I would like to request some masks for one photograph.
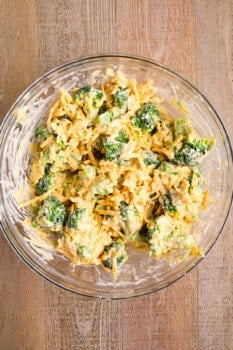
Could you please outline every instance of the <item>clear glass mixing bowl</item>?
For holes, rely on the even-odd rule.
[[[35,271],[48,280],[70,291],[89,296],[111,298],[124,298],[141,295],[156,291],[167,286],[178,279],[192,269],[202,259],[198,257],[191,257],[184,261],[176,264],[165,259],[153,259],[148,257],[148,252],[128,246],[129,259],[116,280],[101,268],[94,266],[84,266],[72,267],[68,260],[41,242],[35,232],[28,228],[24,220],[30,214],[27,208],[21,208],[18,203],[29,198],[28,168],[30,157],[30,145],[33,141],[35,129],[47,115],[48,110],[57,97],[57,88],[62,87],[69,90],[73,87],[86,85],[95,79],[97,83],[103,80],[106,76],[106,67],[121,71],[139,81],[153,80],[159,91],[168,101],[172,99],[183,100],[190,112],[190,117],[194,126],[201,135],[214,135],[216,139],[216,146],[203,163],[203,170],[210,196],[213,202],[200,216],[202,223],[199,229],[202,233],[199,239],[199,245],[206,254],[216,241],[223,228],[229,214],[232,201],[233,175],[231,144],[225,128],[218,114],[206,98],[191,84],[184,78],[170,69],[158,63],[147,59],[125,55],[100,55],[75,60],[54,69],[37,80],[19,97],[2,122],[0,134],[0,163],[1,169],[0,180],[1,226],[3,233],[11,245],[21,258]],[[179,116],[179,108],[164,101],[164,105],[174,116]]]

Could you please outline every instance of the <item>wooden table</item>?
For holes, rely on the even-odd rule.
[[[222,116],[231,136],[233,135],[233,83],[233,0],[227,0],[79,0],[37,0],[0,0],[1,41],[0,54],[0,112],[2,118],[20,93],[40,75],[52,68],[76,57],[99,53],[128,53],[140,55],[160,61],[174,68],[185,75],[200,88],[213,103]],[[233,350],[233,239],[231,218],[217,243],[204,261],[185,277],[166,289],[151,295],[123,301],[96,300],[72,294],[45,281],[32,272],[14,253],[2,235],[0,239],[0,350],[7,350],[72,350],[116,349],[133,350],[216,350]]]

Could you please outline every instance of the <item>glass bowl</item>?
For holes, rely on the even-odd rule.
[[[198,229],[201,233],[198,243],[206,255],[216,241],[223,228],[229,214],[232,201],[233,173],[231,144],[223,123],[216,111],[206,98],[191,84],[183,77],[163,65],[147,59],[126,55],[101,55],[74,60],[54,69],[37,80],[19,97],[2,122],[0,134],[0,162],[1,169],[0,180],[1,226],[3,233],[11,245],[21,258],[35,271],[48,280],[68,290],[87,296],[116,299],[137,296],[156,291],[165,287],[178,279],[192,269],[203,258],[199,257],[192,257],[176,264],[170,260],[162,258],[158,259],[150,258],[147,251],[129,246],[127,249],[129,257],[116,280],[100,267],[92,266],[82,266],[72,267],[67,259],[55,251],[47,244],[40,241],[36,233],[28,227],[26,218],[31,214],[27,208],[21,208],[19,203],[30,198],[29,191],[28,172],[30,156],[30,146],[33,141],[35,129],[47,115],[50,106],[56,99],[58,87],[62,87],[68,90],[76,86],[86,85],[94,80],[98,83],[106,78],[106,68],[119,70],[141,82],[151,79],[158,88],[158,92],[165,97],[164,106],[174,115],[178,117],[180,113],[176,105],[165,102],[173,99],[182,100],[190,111],[190,117],[194,126],[201,135],[215,135],[216,145],[209,155],[202,163],[207,186],[213,203],[206,210],[201,212],[200,217],[202,222]]]

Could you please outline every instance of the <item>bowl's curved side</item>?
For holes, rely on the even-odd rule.
[[[159,88],[159,93],[166,97],[164,106],[172,114],[179,116],[179,109],[174,105],[170,111],[168,101],[172,99],[183,100],[190,111],[190,117],[196,129],[202,134],[214,135],[216,139],[216,146],[209,156],[202,162],[211,199],[216,202],[200,215],[203,222],[199,228],[204,233],[198,242],[206,254],[211,248],[223,229],[231,208],[233,187],[233,172],[231,143],[225,127],[220,117],[206,98],[188,81],[170,69],[158,63],[147,59],[126,55],[103,55],[89,57],[72,61],[54,69],[37,80],[19,97],[6,116],[0,128],[0,159],[1,163],[0,186],[1,210],[1,227],[8,241],[21,258],[34,270],[42,276],[54,283],[68,290],[85,295],[110,298],[123,298],[141,295],[158,290],[165,287],[185,274],[200,261],[201,257],[192,257],[178,264],[172,264],[164,259],[155,260],[148,257],[146,251],[136,251],[130,246],[130,258],[115,282],[109,274],[97,267],[90,266],[71,268],[69,262],[63,257],[51,249],[49,242],[43,243],[39,240],[37,234],[27,227],[25,219],[29,214],[28,209],[20,207],[19,203],[29,199],[30,191],[26,169],[28,169],[30,158],[30,145],[33,141],[34,130],[46,115],[50,106],[56,98],[57,88],[62,87],[68,90],[75,86],[87,84],[94,80],[98,82],[107,77],[106,68],[123,71],[127,75],[142,81],[152,79]]]

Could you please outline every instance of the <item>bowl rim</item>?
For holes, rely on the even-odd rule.
[[[98,54],[78,57],[55,67],[40,76],[29,85],[17,98],[3,118],[0,125],[0,141],[1,137],[2,131],[12,112],[18,104],[30,90],[40,82],[54,73],[59,70],[68,67],[73,64],[78,63],[80,64],[97,59],[112,58],[118,58],[135,60],[135,61],[148,63],[156,66],[171,73],[179,79],[182,80],[202,97],[205,103],[207,103],[217,118],[225,134],[228,147],[230,152],[231,166],[233,165],[233,149],[230,137],[223,121],[216,109],[205,95],[192,83],[182,74],[174,69],[167,66],[160,62],[142,56],[122,53],[113,53],[109,54],[105,53]],[[100,299],[115,300],[134,298],[155,293],[171,285],[183,277],[189,272],[199,265],[199,264],[207,255],[213,247],[223,231],[229,218],[232,207],[233,199],[233,191],[232,191],[228,209],[220,230],[215,238],[210,245],[204,256],[201,257],[192,265],[188,269],[166,284],[158,288],[154,289],[153,288],[149,291],[143,291],[133,295],[116,296],[94,295],[87,294],[65,286],[42,273],[37,267],[33,266],[26,256],[17,249],[14,243],[9,237],[6,229],[0,219],[0,228],[6,240],[15,252],[31,270],[35,272],[45,280],[67,291],[90,298]]]

